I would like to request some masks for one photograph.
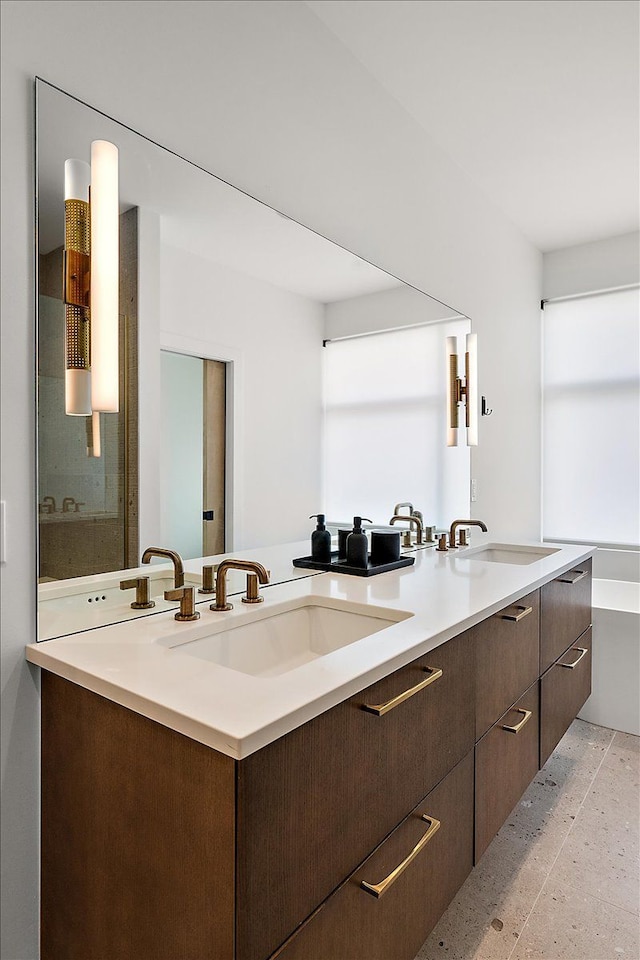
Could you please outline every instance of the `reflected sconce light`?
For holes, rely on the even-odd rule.
[[[465,410],[466,442],[468,446],[478,445],[478,405],[477,382],[477,334],[466,334],[465,375],[463,380],[458,374],[457,337],[446,337],[447,373],[447,446],[458,446],[460,405],[464,404]]]
[[[87,456],[91,458],[101,458],[101,435],[100,412],[95,410],[86,420]]]
[[[94,141],[91,145],[91,165],[79,160],[66,160],[65,165],[65,238],[64,261],[65,342],[65,413],[77,416],[90,416],[95,412],[119,412],[119,368],[118,345],[119,311],[119,237],[118,148],[108,141]]]
[[[74,416],[91,416],[90,335],[89,313],[90,293],[90,218],[89,193],[91,174],[89,165],[84,161],[69,159],[65,161],[65,230],[63,292],[65,307],[65,413]]]

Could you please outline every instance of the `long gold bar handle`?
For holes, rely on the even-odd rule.
[[[587,653],[589,648],[584,648],[574,647],[573,650],[579,651],[579,655],[577,659],[572,663],[562,663],[558,665],[570,669],[574,669]]]
[[[574,584],[578,582],[588,576],[588,570],[577,570],[575,571],[570,571],[568,575],[561,577],[557,578],[557,581],[561,583]]]
[[[363,709],[378,716],[382,716],[408,699],[441,677],[443,672],[440,668],[425,667],[421,669],[430,674],[428,677],[416,685],[384,703],[375,705],[363,704]]]
[[[514,615],[504,614],[499,615],[501,619],[514,622],[518,622],[523,619],[527,616],[532,613],[532,607],[527,607],[516,605],[513,606],[520,612]]]
[[[517,724],[513,726],[509,725],[503,725],[502,729],[508,732],[516,734],[524,727],[532,715],[532,711],[520,708],[516,708],[517,712],[523,715],[523,719]]]
[[[424,848],[441,826],[441,821],[438,820],[425,814],[420,818],[429,824],[428,830],[408,855],[387,877],[377,884],[372,884],[365,881],[361,881],[361,887],[367,892],[377,898],[380,898]]]

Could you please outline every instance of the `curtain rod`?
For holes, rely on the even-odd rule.
[[[543,298],[540,302],[541,309],[544,310],[545,305],[549,303],[553,303],[583,298],[605,294],[614,292],[618,292],[640,288],[640,283],[628,284],[593,290],[580,293],[550,298]]]
[[[411,324],[402,325],[378,330],[367,331],[339,337],[326,338],[322,341],[324,347],[333,342],[337,342],[374,336],[381,334],[403,330],[420,328],[426,326],[431,326],[439,323],[450,322],[456,320],[464,320],[471,322],[469,318],[464,315],[458,314],[434,320]]]

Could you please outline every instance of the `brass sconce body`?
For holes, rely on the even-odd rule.
[[[63,275],[63,298],[65,305],[65,411],[68,415],[90,416],[92,412],[91,403],[90,369],[91,365],[90,330],[90,249],[91,219],[89,197],[90,167],[82,161],[68,160],[65,164],[65,221]]]

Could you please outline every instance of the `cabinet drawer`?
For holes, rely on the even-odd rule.
[[[540,598],[539,591],[535,591],[477,625],[473,630],[476,670],[476,741],[480,738],[502,715],[539,677],[539,626]]]
[[[545,672],[541,679],[540,702],[540,767],[542,767],[584,704],[591,691],[591,627]]]
[[[416,808],[335,893],[283,947],[275,956],[280,960],[412,960],[472,868],[473,818],[473,754],[471,751],[440,784]],[[363,888],[363,882],[377,886],[391,876],[391,881],[378,897]],[[409,857],[413,851],[417,851],[404,870],[394,873]]]
[[[538,771],[539,731],[539,685],[537,681],[499,720],[476,745],[476,766],[475,807],[476,815],[475,838],[475,862],[477,863],[491,841]]]
[[[592,560],[588,559],[542,587],[541,592],[540,669],[541,674],[591,625],[591,586]]]
[[[238,763],[237,806],[237,960],[264,960],[344,880],[474,745],[474,681],[469,639],[464,633]],[[392,704],[380,717],[364,708]],[[416,691],[403,700],[402,693]]]

